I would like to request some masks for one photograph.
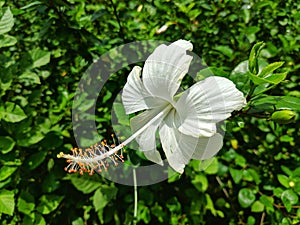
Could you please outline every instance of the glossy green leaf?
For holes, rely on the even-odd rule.
[[[72,221],[72,225],[84,225],[84,221],[83,220],[81,217],[78,217],[78,218]]]
[[[282,96],[278,101],[276,105],[276,108],[279,109],[289,109],[300,112],[300,98],[295,97],[291,96]]]
[[[12,216],[13,215],[15,206],[14,193],[13,191],[9,191],[4,189],[2,190],[0,190],[0,213],[2,213],[7,214]]]
[[[34,49],[34,50],[29,51],[29,53],[31,57],[32,63],[32,67],[34,68],[43,66],[49,63],[50,61],[50,53],[43,50],[38,49]]]
[[[101,210],[111,201],[116,198],[117,193],[118,189],[116,187],[104,185],[103,186],[95,191],[93,198],[93,204],[95,208],[95,211],[97,211]]]
[[[248,216],[247,221],[247,225],[255,225],[256,223],[255,217],[251,216]]]
[[[249,78],[253,81],[253,83],[257,85],[266,84],[273,84],[277,85],[278,84],[286,78],[287,74],[288,73],[281,73],[273,74],[267,77],[262,78],[255,75],[251,73],[248,73]]]
[[[6,33],[10,31],[14,25],[13,13],[12,15],[10,8],[2,8],[0,12],[0,17],[1,15],[0,22],[0,35]]]
[[[274,208],[273,203],[274,203],[274,199],[273,197],[269,197],[265,195],[261,195],[263,196],[260,196],[259,200],[265,207],[267,212],[274,212]]]
[[[203,192],[205,192],[207,190],[208,186],[208,180],[206,176],[202,174],[197,174],[193,180],[192,179],[192,183],[198,191]]]
[[[128,115],[126,115],[124,107],[122,103],[114,103],[113,108],[115,114],[117,118],[117,123],[123,125],[127,126],[131,125],[129,123],[129,119]]]
[[[37,207],[37,211],[38,211],[43,214],[48,214],[56,209],[59,205],[63,199],[63,196],[53,195],[44,195],[39,199],[39,203]]]
[[[233,50],[228,46],[224,45],[218,45],[220,46],[216,46],[215,49],[215,50],[219,51],[226,56],[230,58],[231,58],[233,54]]]
[[[258,59],[258,55],[259,57],[260,52],[264,46],[265,45],[264,42],[257,42],[252,48],[249,57],[249,70],[252,74],[257,75],[259,70]]]
[[[299,199],[297,195],[293,190],[289,189],[287,190],[285,190],[281,195],[281,199],[288,212],[290,212],[292,208],[292,205],[297,204]]]
[[[101,183],[97,181],[90,179],[85,178],[87,177],[80,177],[72,176],[71,179],[72,184],[74,185],[76,189],[84,193],[85,194],[91,193],[92,192],[101,186]]]
[[[12,46],[16,44],[17,43],[17,39],[15,37],[8,35],[4,34],[6,35],[0,35],[0,48]]]
[[[2,117],[5,121],[15,123],[15,122],[19,122],[27,118],[27,116],[24,112],[22,108],[18,105],[12,102],[6,102],[5,105],[6,105],[6,109],[3,113]]]
[[[282,174],[278,174],[277,176],[278,180],[280,183],[282,185],[287,188],[289,188],[289,178],[286,176]]]
[[[28,86],[36,84],[40,84],[40,80],[39,76],[35,73],[30,71],[27,71],[25,72],[21,75],[18,77],[19,82],[23,83],[24,85]]]
[[[45,160],[47,153],[46,151],[43,151],[35,153],[28,157],[26,161],[24,163],[25,166],[27,168],[25,169],[32,170],[36,168]]]
[[[245,60],[237,65],[232,71],[230,75],[230,78],[235,84],[239,90],[246,94],[249,92],[250,88],[250,80],[248,75],[248,60]]]
[[[206,200],[206,204],[205,208],[211,212],[214,216],[218,216],[222,218],[224,218],[224,213],[222,211],[218,210],[215,209],[214,204],[209,194],[205,194]]]
[[[248,188],[244,188],[240,189],[240,190],[238,194],[238,201],[240,205],[244,208],[247,208],[252,205],[256,198],[254,192],[253,194],[253,190]]]
[[[35,207],[35,203],[34,198],[29,192],[22,191],[20,195],[19,196],[17,205],[18,211],[19,211],[27,215],[30,215],[32,211],[33,211]]]
[[[9,152],[14,148],[15,144],[15,142],[11,137],[7,136],[0,136],[0,151],[4,154],[8,153]]]
[[[203,169],[206,174],[215,174],[217,173],[219,168],[218,165],[219,165],[217,157],[213,157],[213,158],[202,161],[202,163],[200,165],[201,168],[202,166],[204,167],[199,169]]]
[[[6,179],[12,175],[17,169],[19,167],[7,166],[2,166],[0,169],[0,181],[2,181]]]
[[[263,212],[265,207],[264,208],[264,203],[263,205],[260,201],[256,201],[252,204],[251,208],[251,212]]]
[[[275,70],[281,67],[284,63],[285,62],[276,62],[272,63],[263,68],[262,70],[257,76],[261,78],[267,78],[268,76],[268,75],[272,74]]]
[[[236,184],[240,183],[241,180],[243,176],[243,172],[240,170],[235,169],[233,168],[229,168],[230,175],[232,176],[233,180]]]

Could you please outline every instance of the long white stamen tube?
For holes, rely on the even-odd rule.
[[[89,157],[86,155],[80,154],[72,155],[61,152],[56,156],[59,158],[65,158],[72,161],[72,162],[77,164],[78,163],[86,165],[99,165],[99,161],[100,162],[105,159],[110,157],[132,141],[139,135],[147,129],[148,127],[159,119],[166,116],[169,111],[172,107],[171,103],[148,122],[140,129],[138,130],[131,136],[122,143],[106,152],[93,157]]]

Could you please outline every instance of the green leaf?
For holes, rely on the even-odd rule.
[[[82,218],[80,217],[76,218],[78,219],[72,221],[72,225],[85,225],[85,224]]]
[[[220,46],[216,46],[215,49],[215,50],[219,51],[226,56],[230,58],[231,58],[233,54],[233,50],[229,47],[225,45],[218,45]]]
[[[1,9],[0,13],[1,17],[0,22],[0,35],[6,33],[10,31],[14,25],[14,23],[13,14],[11,12],[9,7],[4,9]]]
[[[274,72],[272,71],[274,71],[279,68],[285,63],[283,62],[275,62],[273,63],[272,63],[263,68],[261,72],[258,75],[258,77],[263,78],[268,78],[266,77]]]
[[[8,136],[0,136],[0,149],[3,154],[5,154],[11,151],[14,147],[16,142],[10,137]]]
[[[19,211],[27,215],[30,215],[32,211],[33,211],[35,207],[34,198],[30,193],[23,190],[22,191],[18,199],[17,207]]]
[[[276,108],[279,109],[289,109],[300,112],[300,98],[295,97],[291,96],[281,96],[276,105]]]
[[[255,201],[251,207],[251,212],[263,212],[264,210],[264,204],[263,204],[259,201]]]
[[[39,204],[36,209],[41,213],[44,214],[48,214],[53,211],[58,207],[60,203],[63,199],[63,196],[53,195],[43,195],[39,200],[40,203]]]
[[[5,190],[0,190],[0,213],[2,213],[7,214],[12,216],[14,211],[15,204],[14,197],[14,193],[13,191],[9,191],[4,189]]]
[[[205,173],[208,174],[216,174],[218,172],[219,166],[217,165],[219,165],[217,157],[213,157],[213,158],[202,161],[201,162],[200,167],[203,166],[205,167],[203,168]],[[205,164],[207,165],[204,165]]]
[[[8,35],[0,35],[0,48],[12,46],[16,44],[17,43],[17,39],[15,37]]]
[[[2,181],[6,179],[12,175],[17,169],[19,167],[3,166],[2,166],[0,170],[0,181]]]
[[[50,52],[47,52],[39,49],[35,49],[30,51],[29,50],[30,57],[31,55],[32,63],[32,67],[34,68],[43,66],[49,63],[50,61]]]
[[[215,209],[214,204],[209,194],[205,194],[206,200],[205,208],[211,212],[214,216],[220,216],[218,217],[224,218],[224,213],[222,211],[218,210]]]
[[[15,122],[19,122],[28,117],[26,115],[20,106],[12,102],[7,102],[5,103],[6,109],[4,113],[3,113],[2,117],[5,121],[15,123]]]
[[[256,223],[255,217],[251,216],[248,216],[247,221],[247,225],[255,225]]]
[[[45,159],[47,155],[47,151],[41,151],[36,153],[35,153],[29,156],[24,163],[25,168],[29,170],[32,170],[38,167]]]
[[[230,175],[232,176],[234,182],[237,184],[240,182],[243,176],[243,172],[240,170],[235,169],[233,168],[229,168]]]
[[[203,192],[205,192],[207,190],[208,186],[208,181],[206,176],[202,174],[197,174],[193,180],[192,179],[192,183],[198,191]]]
[[[257,76],[251,73],[248,73],[249,78],[253,81],[253,83],[257,85],[266,84],[273,84],[277,85],[278,84],[286,78],[287,74],[287,72],[285,73],[281,73],[273,74],[267,77],[263,78]]]
[[[95,211],[98,211],[104,209],[105,206],[112,200],[116,198],[117,193],[118,189],[115,187],[106,185],[102,185],[100,188],[95,191],[93,198],[93,204],[95,208]]]
[[[286,176],[282,174],[278,174],[277,177],[281,185],[282,184],[284,187],[289,188],[289,178]]]
[[[27,71],[25,72],[21,75],[18,77],[18,79],[22,84],[23,82],[25,86],[30,86],[36,84],[40,84],[40,80],[39,76],[35,73],[30,71]]]
[[[126,115],[124,107],[122,103],[117,103],[116,101],[113,105],[113,108],[117,118],[117,122],[122,125],[129,126],[130,124],[129,118],[128,115]]]
[[[74,185],[76,189],[84,193],[85,194],[91,193],[92,192],[101,186],[101,183],[99,181],[91,180],[93,179],[88,179],[85,177],[79,177],[71,176],[71,181],[73,185]]]
[[[249,92],[250,88],[250,80],[248,75],[248,60],[245,60],[238,64],[232,71],[230,75],[230,80],[231,80],[235,83],[237,88],[245,94],[246,94]]]
[[[274,199],[273,197],[269,197],[265,195],[261,195],[259,199],[262,204],[264,204],[265,208],[266,208],[267,212],[274,212],[274,206],[273,208]]]
[[[265,45],[264,42],[257,42],[252,48],[249,57],[249,70],[252,74],[257,75],[259,71],[258,58],[260,52]]]
[[[290,212],[292,208],[292,205],[297,204],[299,199],[297,195],[293,190],[289,189],[287,190],[285,190],[281,195],[281,199],[288,212]]]
[[[240,189],[240,190],[238,194],[238,201],[243,208],[246,208],[252,205],[256,198],[254,193],[252,192],[254,191],[248,188],[244,188]]]

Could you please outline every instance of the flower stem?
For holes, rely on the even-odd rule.
[[[137,218],[138,202],[138,197],[137,186],[136,171],[137,170],[133,169],[133,176],[134,192],[134,209],[133,220],[133,224],[136,225],[137,223]]]

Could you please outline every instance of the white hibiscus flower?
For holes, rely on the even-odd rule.
[[[101,172],[102,168],[106,169],[107,160],[112,160],[116,166],[116,158],[122,161],[122,157],[116,153],[135,139],[148,159],[159,164],[163,163],[160,153],[156,148],[156,132],[158,131],[163,150],[170,166],[179,173],[183,173],[185,165],[192,159],[204,160],[212,157],[221,149],[223,142],[223,137],[217,130],[216,124],[230,117],[232,112],[240,109],[246,105],[246,101],[243,95],[230,80],[220,77],[212,76],[198,82],[182,93],[176,94],[183,78],[187,74],[192,58],[187,52],[192,50],[192,44],[184,40],[180,40],[168,45],[159,45],[146,61],[143,69],[137,66],[133,68],[123,89],[122,100],[127,114],[144,111],[131,119],[131,126],[134,132],[132,136],[116,147],[107,145],[105,141],[85,149],[72,148],[72,154],[59,153],[58,158],[66,158],[69,165],[64,169],[69,172],[87,172],[91,175],[95,172]]]
[[[187,74],[192,58],[187,52],[192,50],[193,46],[190,42],[183,40],[179,40],[167,46],[165,45],[159,45],[146,61],[143,69],[137,66],[133,68],[124,87],[122,95],[122,100],[127,114],[135,113],[144,110],[146,110],[131,119],[131,126],[134,132],[136,132],[135,138],[139,145],[141,150],[149,160],[159,164],[163,162],[160,154],[156,147],[156,132],[158,131],[162,148],[171,167],[179,173],[183,173],[185,165],[192,159],[204,160],[212,157],[221,149],[223,142],[223,136],[217,132],[216,123],[224,120],[231,116],[231,112],[239,110],[246,105],[246,101],[242,93],[236,89],[234,83],[227,79],[222,77],[212,76],[198,82],[182,93],[175,95],[179,88],[183,77]]]

